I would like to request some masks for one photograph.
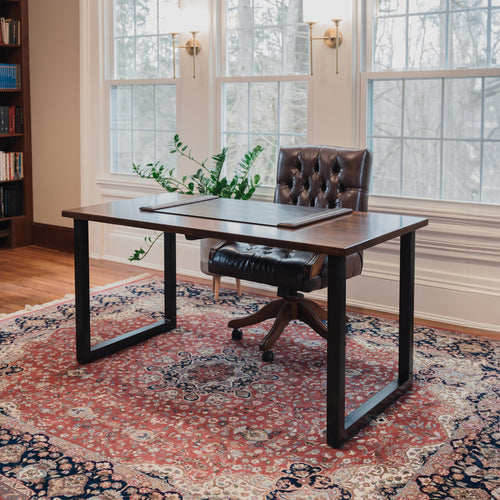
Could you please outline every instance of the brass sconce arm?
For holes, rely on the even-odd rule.
[[[175,80],[176,76],[175,53],[175,49],[186,49],[186,52],[193,57],[193,79],[196,78],[196,58],[197,54],[201,51],[201,44],[199,40],[197,40],[196,35],[200,32],[196,31],[190,31],[192,38],[188,40],[184,46],[176,45],[176,37],[180,34],[175,32],[169,33],[172,37],[173,47],[173,77]]]
[[[310,71],[311,77],[313,74],[313,51],[312,46],[313,40],[323,40],[327,47],[336,49],[336,74],[340,73],[339,72],[338,64],[339,62],[339,53],[338,49],[342,42],[342,34],[339,29],[339,25],[342,19],[332,19],[336,27],[326,30],[323,37],[313,37],[312,33],[313,31],[313,27],[316,22],[306,22],[309,26],[310,52]]]

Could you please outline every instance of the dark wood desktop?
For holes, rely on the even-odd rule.
[[[428,224],[428,219],[390,214],[354,212],[321,222],[317,222],[294,229],[278,227],[276,221],[289,221],[297,207],[259,202],[220,199],[182,206],[182,209],[167,209],[161,212],[143,211],[141,207],[157,205],[168,201],[184,200],[186,196],[174,194],[164,194],[155,196],[120,201],[63,211],[63,216],[73,218],[75,233],[76,356],[79,363],[87,363],[174,328],[176,324],[176,234],[182,234],[189,238],[217,238],[328,254],[328,316],[327,365],[327,443],[333,447],[339,447],[374,416],[389,405],[412,386],[413,359],[415,231]],[[398,378],[377,393],[350,414],[345,417],[346,256],[400,236],[399,335],[399,359]],[[164,232],[164,262],[165,318],[154,325],[138,329],[97,345],[91,345],[89,281],[88,221],[154,230]],[[205,216],[200,215],[199,207],[208,202],[212,208]],[[261,210],[266,210],[265,221],[272,225],[262,225]]]

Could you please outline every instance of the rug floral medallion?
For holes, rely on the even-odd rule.
[[[215,304],[209,288],[181,281],[178,285],[178,328],[108,357],[83,366],[76,363],[74,302],[70,299],[0,319],[0,499],[197,499],[500,499],[499,406],[499,341],[420,327],[415,330],[414,387],[342,447],[336,450],[325,445],[326,341],[299,322],[289,325],[274,350],[274,362],[263,363],[258,346],[270,322],[244,329],[243,340],[232,341],[227,321],[257,310],[269,299],[249,293],[239,297],[227,290]],[[396,377],[397,323],[387,320],[350,313],[348,327],[346,404],[348,413]],[[150,276],[107,288],[92,295],[92,336],[95,343],[161,319],[163,307],[162,277]]]

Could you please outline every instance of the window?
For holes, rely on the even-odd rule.
[[[274,185],[277,154],[281,146],[304,144],[307,140],[307,118],[309,51],[308,28],[302,21],[302,0],[226,0],[223,18],[226,23],[221,43],[224,63],[220,79],[222,102],[222,115],[221,126],[222,144],[229,148],[228,165],[235,165],[243,153],[259,144],[265,148],[256,165],[256,173],[260,174],[264,185]]]
[[[372,72],[365,74],[367,89],[367,144],[374,152],[374,171],[373,190],[375,194],[469,202],[500,203],[500,69],[500,4],[498,0],[459,1],[455,0],[429,1],[380,0],[373,5],[373,32],[371,58]]]
[[[169,7],[177,4],[177,0],[110,0],[113,14],[109,16],[112,39],[108,52],[110,77],[105,81],[109,88],[110,106],[110,140],[111,172],[124,174],[131,173],[132,163],[144,164],[159,161],[173,167],[175,160],[168,153],[169,145],[176,128],[176,86],[173,82],[172,37],[168,33],[166,25]]]

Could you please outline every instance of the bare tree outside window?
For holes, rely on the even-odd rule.
[[[274,185],[276,160],[280,146],[305,143],[307,136],[307,79],[298,77],[292,80],[280,77],[292,75],[307,75],[309,66],[309,50],[308,27],[302,22],[302,0],[227,0],[225,12],[226,29],[225,38],[225,74],[222,79],[221,89],[223,106],[221,127],[223,144],[229,148],[228,166],[233,169],[240,155],[258,144],[263,146],[264,150],[255,166],[256,172],[260,174],[264,185]],[[277,77],[259,81],[259,77]],[[244,77],[251,77],[247,82]]]
[[[456,0],[445,1],[417,0],[408,2],[401,0],[381,0],[374,2],[372,50],[372,70],[377,73],[368,79],[367,145],[374,150],[374,171],[373,190],[374,194],[500,204],[500,76],[491,69],[500,67],[499,47],[500,21],[500,2],[481,0],[466,1]],[[404,76],[398,76],[396,71],[405,71]]]

